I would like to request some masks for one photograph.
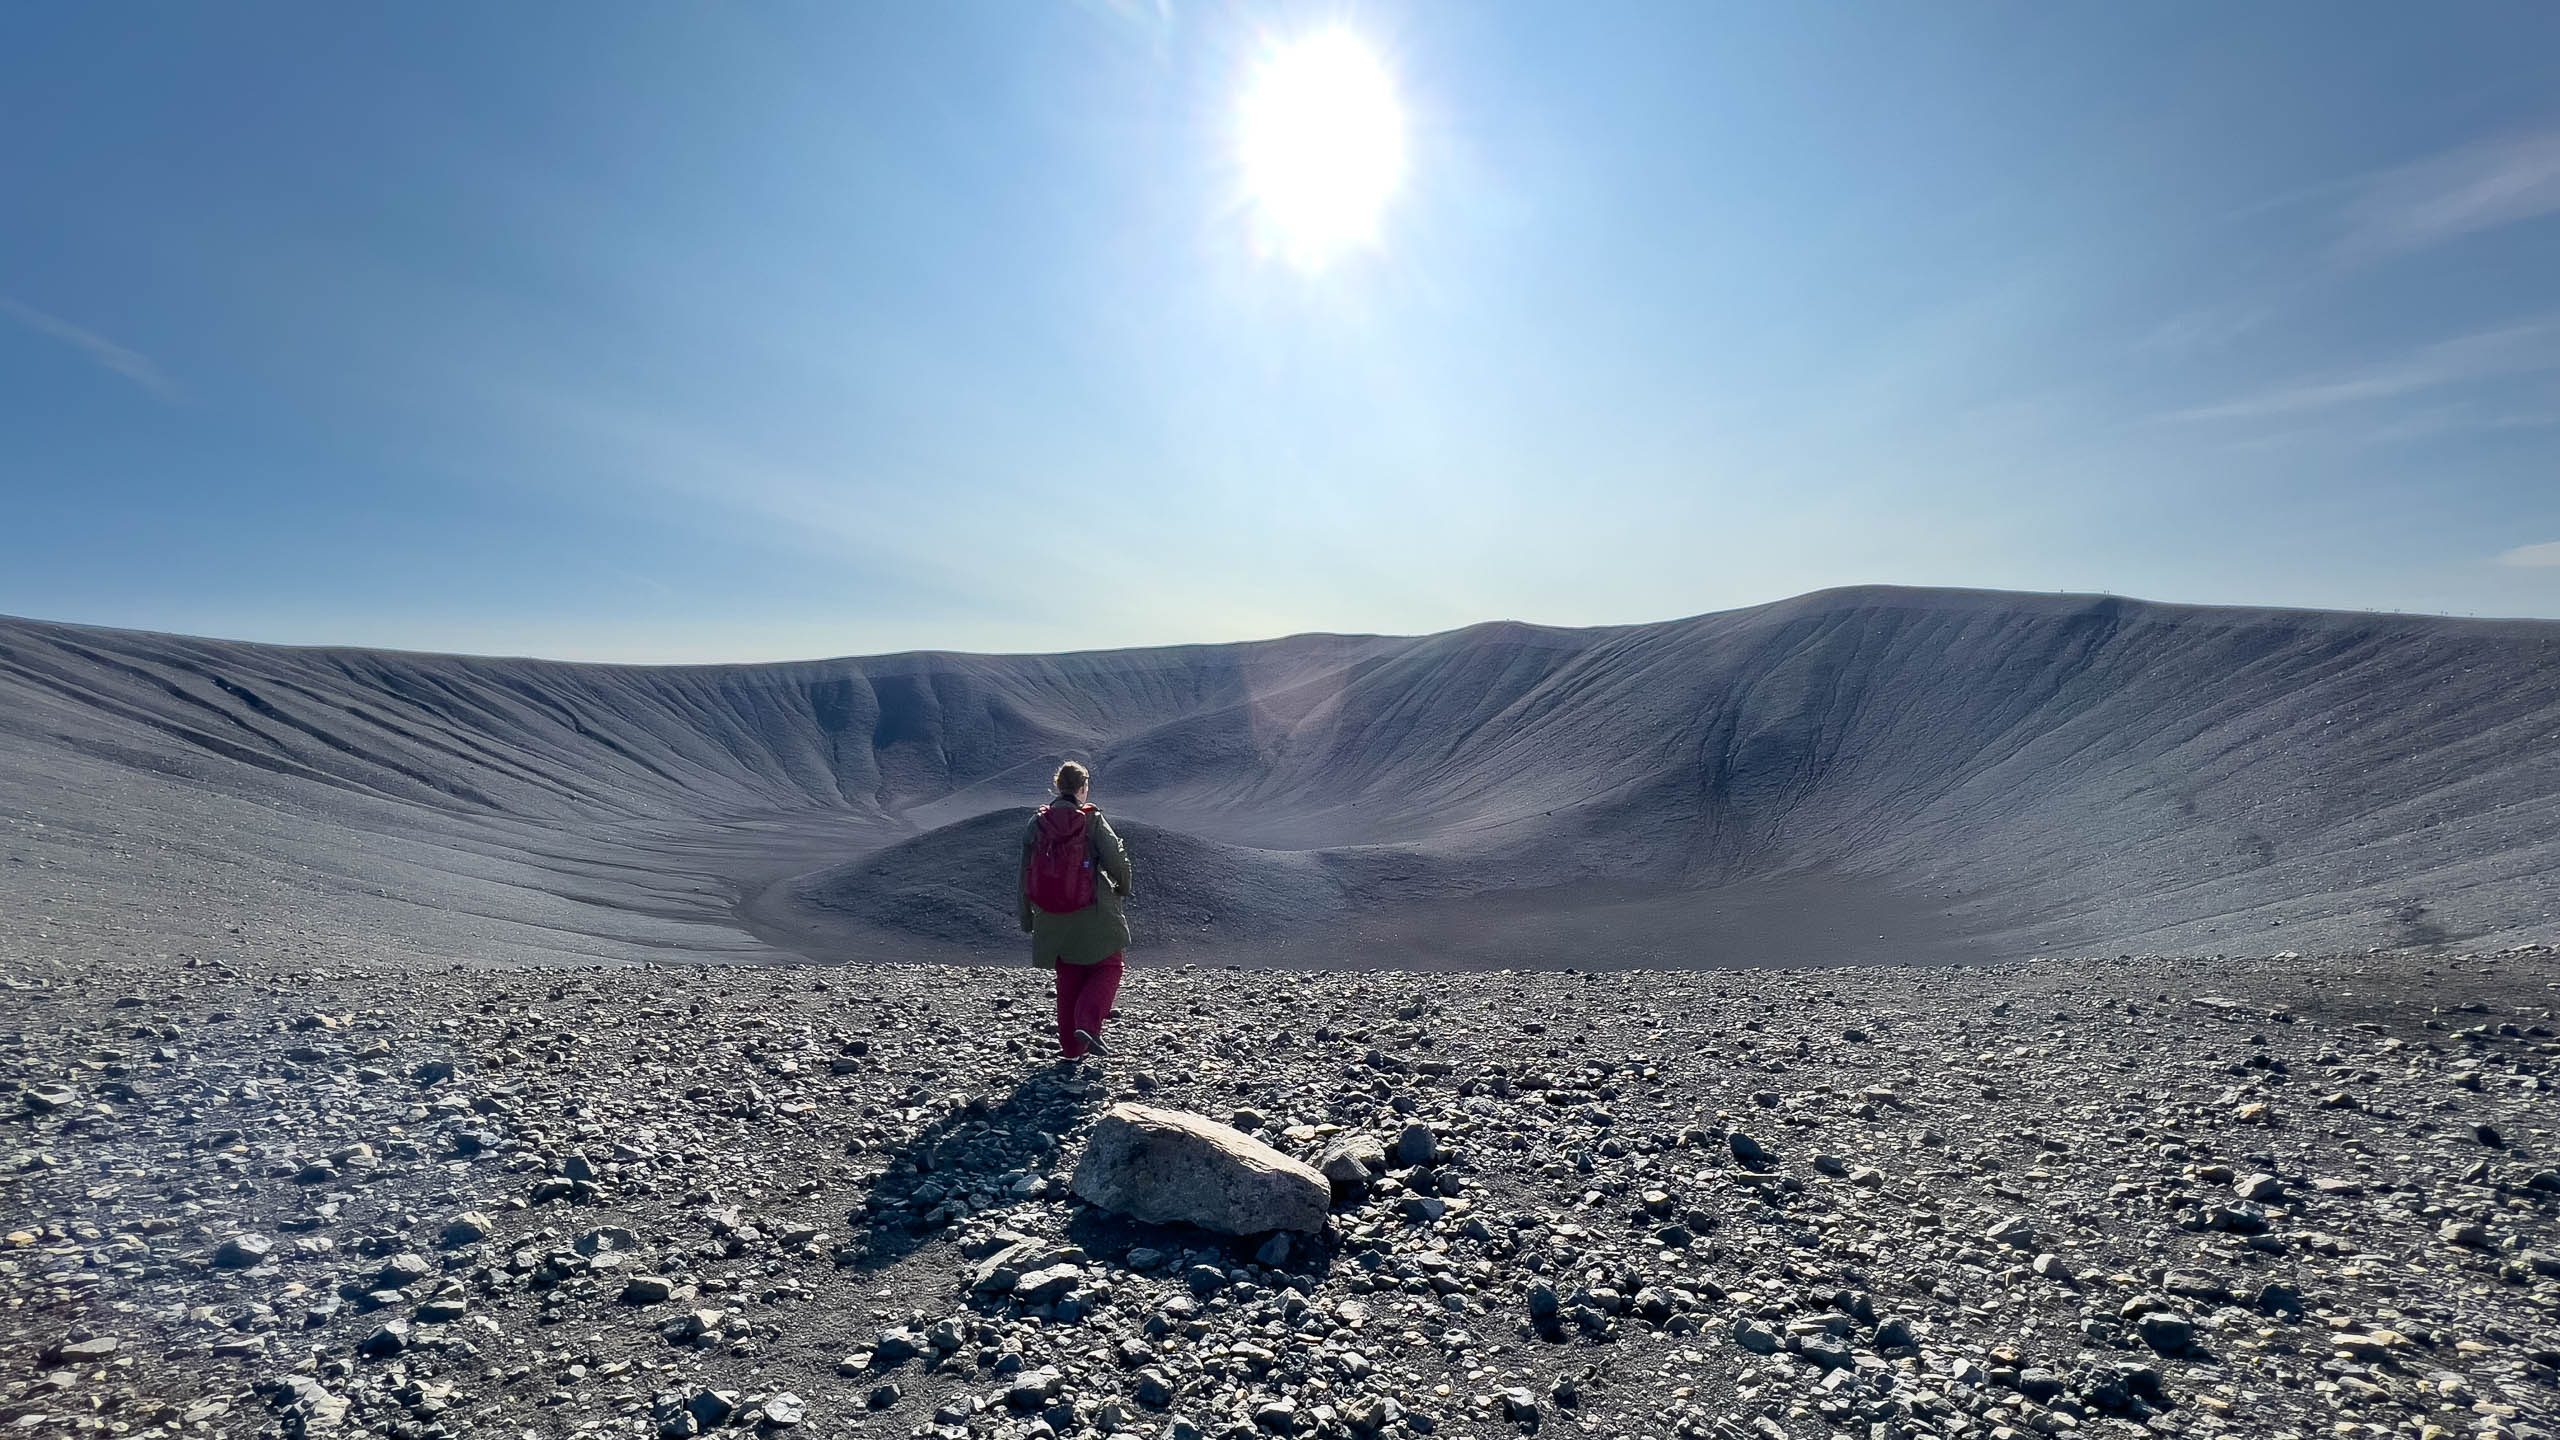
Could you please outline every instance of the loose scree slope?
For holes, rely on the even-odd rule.
[[[75,941],[141,950],[251,926],[284,951],[544,961],[1011,957],[1013,836],[1060,758],[1085,757],[1140,866],[1139,946],[1162,957],[1311,964],[1671,966],[1920,959],[2114,949],[2203,953],[2549,939],[2560,879],[2560,623],[2162,605],[2098,597],[1860,587],[1662,624],[1572,630],[1499,622],[1423,637],[1309,635],[1263,642],[1053,655],[908,654],[788,664],[638,667],[263,645],[0,619],[0,891],[21,948]]]

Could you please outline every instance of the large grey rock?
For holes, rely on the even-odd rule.
[[[1095,1125],[1072,1177],[1072,1193],[1091,1203],[1146,1223],[1188,1223],[1234,1235],[1284,1230],[1314,1233],[1324,1226],[1333,1194],[1325,1175],[1231,1128],[1194,1114],[1119,1103]]]

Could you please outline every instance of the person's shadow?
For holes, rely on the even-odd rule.
[[[1107,1086],[1098,1079],[1077,1079],[1045,1066],[1019,1078],[1011,1092],[996,1102],[981,1096],[931,1122],[893,1150],[863,1200],[847,1215],[853,1238],[838,1253],[840,1263],[868,1269],[895,1263],[974,1210],[1018,1198],[1007,1176],[1056,1172],[1050,1182],[1052,1195],[1064,1187],[1067,1177],[1057,1163],[1069,1136],[1108,1102]]]

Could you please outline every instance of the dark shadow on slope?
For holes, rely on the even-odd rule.
[[[2078,931],[2047,925],[2028,938],[1990,935],[2015,926],[1997,891],[1919,895],[1868,877],[1807,869],[1708,886],[1587,881],[1425,899],[1443,883],[1437,874],[1402,898],[1393,883],[1363,885],[1364,894],[1293,924],[1269,919],[1257,907],[1221,905],[1221,890],[1182,892],[1182,867],[1161,865],[1131,825],[1131,853],[1142,880],[1130,910],[1133,965],[1221,964],[1288,969],[1714,969],[1806,965],[1885,965],[1993,962],[2085,941]],[[839,897],[827,906],[799,904],[793,880],[772,887],[737,911],[741,922],[762,941],[824,963],[1014,961],[1023,942],[1009,914],[1000,931],[991,918],[1011,876],[963,875],[947,887],[908,885],[849,895],[861,866],[826,871]],[[958,939],[942,930],[940,921],[960,905],[983,922],[984,940]],[[1227,891],[1249,891],[1249,879],[1222,880]]]
[[[2425,948],[2441,946],[2453,938],[2444,926],[2430,917],[2433,909],[2419,897],[2411,896],[2394,901],[2390,909],[2390,918],[2398,927],[2398,945],[2402,948]]]
[[[920,944],[1013,954],[1022,944],[1013,898],[1022,829],[1031,806],[1017,806],[956,821],[841,864],[770,887],[738,911],[750,928],[822,941],[830,935],[878,929]],[[1131,911],[1141,945],[1157,944],[1164,935],[1209,932],[1238,935],[1295,934],[1319,928],[1383,884],[1371,876],[1393,858],[1374,848],[1351,847],[1332,851],[1273,851],[1218,842],[1116,814],[1110,820],[1139,862],[1141,903]],[[1434,867],[1421,857],[1406,857],[1392,880],[1416,898],[1448,887],[1447,866]]]

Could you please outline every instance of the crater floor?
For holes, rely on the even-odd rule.
[[[2552,1435],[2560,1404],[2560,1173],[2553,1169],[2554,953],[2539,948],[2411,963],[2363,956],[1654,973],[1304,973],[1177,967],[1133,970],[1104,1065],[1062,1074],[1047,1057],[1045,976],[1020,968],[896,965],[523,969],[297,960],[238,936],[183,961],[0,950],[15,1028],[0,1037],[17,1146],[0,1176],[0,1419],[32,1434],[775,1435],[1362,1437],[1564,1435],[1631,1437]],[[1063,1193],[1087,1127],[1123,1098],[1230,1120],[1305,1158],[1339,1135],[1368,1135],[1402,1156],[1303,1243],[1125,1223]]]

